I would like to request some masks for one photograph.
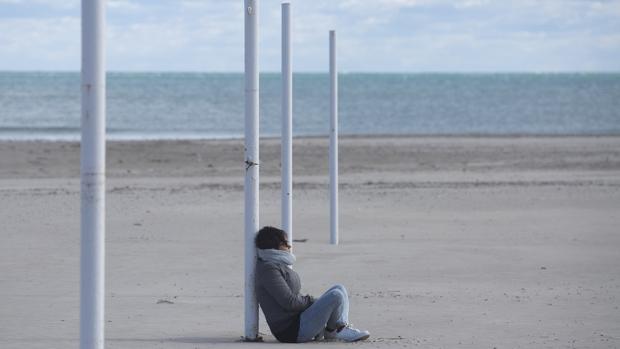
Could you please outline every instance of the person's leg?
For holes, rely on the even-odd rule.
[[[298,342],[305,342],[313,340],[316,335],[322,332],[327,323],[335,328],[345,326],[346,324],[347,315],[343,313],[346,309],[348,313],[348,301],[346,293],[341,290],[339,286],[335,286],[330,289],[319,298],[307,309],[300,315],[300,328],[298,334]]]
[[[334,286],[329,290],[338,290],[343,293],[344,297],[343,296],[343,301],[341,306],[337,312],[333,312],[326,325],[326,327],[330,330],[338,329],[339,327],[344,326],[348,324],[349,304],[348,293],[345,287],[340,284]]]
[[[335,284],[335,285],[331,287],[328,291],[335,289],[339,290],[344,293],[347,297],[348,299],[348,292],[345,287],[344,285],[340,284]]]

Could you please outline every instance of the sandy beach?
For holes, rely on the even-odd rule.
[[[329,216],[327,140],[318,138],[295,139],[294,147],[294,246],[303,292],[319,295],[334,283],[343,283],[350,290],[351,322],[373,334],[368,341],[354,344],[334,343],[310,343],[321,347],[408,348],[620,348],[620,137],[349,137],[340,141],[340,246],[329,246]],[[276,343],[261,315],[261,331],[267,343],[240,343],[243,330],[243,140],[210,141],[145,141],[108,143],[106,267],[106,348],[225,348],[270,347]],[[79,143],[62,142],[1,142],[0,154],[0,348],[76,348],[79,342]],[[278,139],[261,140],[261,225],[280,225],[280,148]]]

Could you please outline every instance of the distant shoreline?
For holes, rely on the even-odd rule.
[[[620,133],[583,134],[486,134],[479,134],[348,134],[340,135],[339,138],[344,140],[349,139],[525,139],[530,138],[535,139],[554,138],[552,139],[573,138],[620,138]],[[127,142],[134,143],[145,142],[143,143],[156,142],[204,142],[235,141],[244,140],[243,136],[201,137],[202,136],[192,137],[155,137],[134,138],[130,137],[124,138],[111,137],[108,135],[107,142],[114,143],[122,143]],[[0,143],[80,143],[80,136],[68,138],[2,138],[0,135]],[[328,138],[327,134],[323,135],[307,135],[293,136],[296,140]],[[263,140],[278,140],[281,136],[271,135],[266,135],[259,138]]]

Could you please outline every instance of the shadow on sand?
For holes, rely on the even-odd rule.
[[[179,337],[157,338],[106,338],[106,341],[117,342],[145,342],[168,343],[177,343],[200,344],[224,344],[243,343],[241,342],[250,343],[260,343],[264,341],[262,336],[260,341],[252,342],[246,342],[242,336],[237,337]]]

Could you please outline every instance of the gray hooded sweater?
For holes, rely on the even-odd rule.
[[[274,336],[281,342],[296,342],[299,328],[299,322],[300,314],[314,302],[314,298],[309,295],[300,295],[301,285],[299,275],[285,264],[266,261],[259,258],[256,265],[256,280],[255,284],[257,300],[264,314],[270,329]]]

